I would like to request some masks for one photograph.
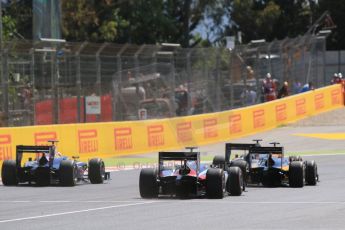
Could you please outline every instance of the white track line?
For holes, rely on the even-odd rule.
[[[152,201],[146,202],[137,203],[135,204],[156,203],[175,203],[179,202],[186,203],[220,203],[243,204],[345,204],[345,201],[232,201],[228,199],[223,200],[197,199],[183,200],[177,199],[171,198],[173,199],[156,199]],[[130,203],[134,201],[128,200],[121,200],[123,201],[115,200],[84,200],[79,201],[65,200],[54,200],[56,201],[50,200],[41,201],[29,200],[19,200],[15,201],[0,201],[0,203],[56,203]],[[128,204],[131,205],[133,204]]]
[[[118,205],[120,207],[129,205],[128,206],[144,204],[157,203],[208,203],[243,204],[345,204],[345,201],[232,201],[228,199],[222,200],[197,199],[184,200],[174,199],[155,199],[154,201],[144,202],[139,203]],[[95,200],[75,201],[57,200],[57,201],[48,200],[44,201],[24,200],[19,200],[17,201],[0,201],[0,203],[6,204],[15,203],[129,203],[134,201],[127,200],[120,201],[114,200],[103,200],[99,201]],[[108,208],[115,207],[116,206],[111,206]]]
[[[14,200],[10,201],[0,200],[0,203],[8,203],[6,204],[13,203],[130,203],[134,201],[132,200],[83,200],[80,201],[76,200],[36,200]]]
[[[37,216],[28,217],[12,219],[2,220],[0,220],[0,223],[17,222],[17,221],[30,220],[44,218],[58,216],[71,214],[82,213],[86,212],[97,211],[101,210],[118,208],[125,207],[143,205],[148,204],[155,203],[155,201],[150,201],[152,202],[142,202],[138,203],[126,204],[110,206],[103,207],[97,208],[87,209],[74,211],[57,213],[50,214]]]
[[[229,204],[233,204],[231,205],[238,204],[256,204],[254,205],[261,204],[303,204],[301,205],[310,204],[325,205],[334,204],[341,205],[345,205],[345,201],[266,201],[268,202],[262,201],[264,202],[258,201],[229,201],[231,202],[224,201],[226,202],[207,200],[209,201],[203,201],[204,202],[211,202]],[[192,203],[197,203],[202,202],[200,201],[194,200],[196,201],[189,201]]]

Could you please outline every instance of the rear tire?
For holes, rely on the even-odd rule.
[[[240,168],[242,172],[243,180],[244,184],[243,182],[243,190],[245,190],[245,185],[247,181],[247,172],[249,171],[249,167],[247,162],[245,160],[239,159],[237,160],[235,160],[231,161],[230,167],[234,167],[236,166]]]
[[[309,185],[316,185],[317,183],[317,179],[318,175],[317,170],[317,166],[315,162],[316,161],[307,161],[306,164],[306,183]]]
[[[60,178],[60,184],[63,186],[74,186],[76,185],[77,167],[74,161],[70,160],[62,160],[60,164],[59,172]]]
[[[102,159],[98,158],[92,158],[88,163],[88,177],[91,183],[94,184],[102,184],[104,181],[105,169],[105,165]]]
[[[18,184],[18,175],[17,171],[16,162],[15,160],[5,160],[2,165],[1,176],[2,181],[3,185],[8,186],[14,186]]]
[[[156,169],[148,168],[143,168],[140,173],[139,184],[139,188],[140,194],[142,198],[154,198],[158,197],[158,188],[157,177],[157,173]]]
[[[224,195],[224,170],[219,168],[210,168],[207,170],[206,177],[206,194],[208,198],[215,199],[222,199]]]
[[[225,166],[225,157],[223,156],[214,156],[212,164],[213,165],[219,168],[223,168],[224,170]]]
[[[227,190],[230,195],[235,196],[240,196],[242,193],[243,181],[242,170],[237,166],[231,166],[229,169],[228,173],[227,186]]]
[[[303,162],[299,161],[294,161],[290,163],[289,170],[289,186],[297,188],[298,187],[303,187],[304,185],[304,173]]]

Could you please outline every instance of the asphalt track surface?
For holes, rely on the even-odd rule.
[[[139,170],[119,171],[111,173],[112,180],[107,183],[99,185],[84,184],[73,187],[41,187],[27,186],[7,187],[0,185],[0,229],[35,229],[170,229],[334,229],[345,229],[345,173],[344,169],[345,161],[345,155],[321,155],[319,156],[305,156],[304,160],[313,159],[317,161],[321,182],[316,186],[307,186],[300,188],[279,187],[275,188],[251,187],[239,197],[228,196],[221,200],[199,199],[141,199],[139,194],[138,187]],[[277,140],[285,144],[286,148],[292,151],[297,151],[301,149],[305,151],[319,150],[323,148],[330,151],[344,149],[344,141],[337,141],[323,140],[294,136],[293,133],[310,132],[320,132],[319,127],[305,128],[296,128],[286,127],[238,140],[240,142],[245,142],[255,138],[264,138],[267,142]],[[201,152],[223,152],[224,144],[202,147]],[[340,132],[345,127],[322,127],[322,132]]]

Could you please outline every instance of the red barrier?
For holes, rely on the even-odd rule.
[[[77,98],[65,98],[59,101],[59,123],[61,124],[76,123],[78,122],[77,103]]]
[[[112,121],[112,99],[111,95],[105,95],[101,97],[101,121],[104,122],[108,121]]]
[[[44,100],[46,101],[41,101],[36,103],[35,108],[35,124],[39,125],[43,125],[52,124],[53,122],[53,105],[52,100]]]
[[[78,113],[77,100],[76,96],[71,98],[64,98],[59,100],[59,124],[78,123]],[[42,125],[53,124],[53,101],[51,99],[42,101],[36,103],[35,108],[35,125]],[[101,98],[101,114],[99,118],[101,122],[112,121],[112,104],[111,95],[102,95]],[[97,115],[86,115],[86,122],[97,122]],[[81,104],[80,108],[81,112],[80,117],[81,115],[81,121],[84,121],[84,98],[81,98]]]

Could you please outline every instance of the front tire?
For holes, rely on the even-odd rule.
[[[98,158],[94,158],[90,160],[88,164],[88,177],[91,183],[94,184],[102,184],[104,181],[105,169],[105,165],[102,159]]]
[[[157,173],[156,169],[148,168],[143,168],[140,173],[139,184],[139,188],[140,194],[142,198],[154,198],[158,197],[158,188],[157,177]]]
[[[5,160],[2,165],[1,176],[2,181],[3,185],[8,186],[14,186],[18,184],[18,175],[17,171],[16,162],[15,160]]]
[[[75,186],[76,184],[77,171],[77,167],[74,161],[70,160],[62,160],[60,164],[59,172],[60,178],[60,184],[63,186]]]
[[[215,199],[222,199],[224,195],[224,173],[223,169],[217,168],[210,168],[207,170],[206,177],[206,194],[208,198]]]

